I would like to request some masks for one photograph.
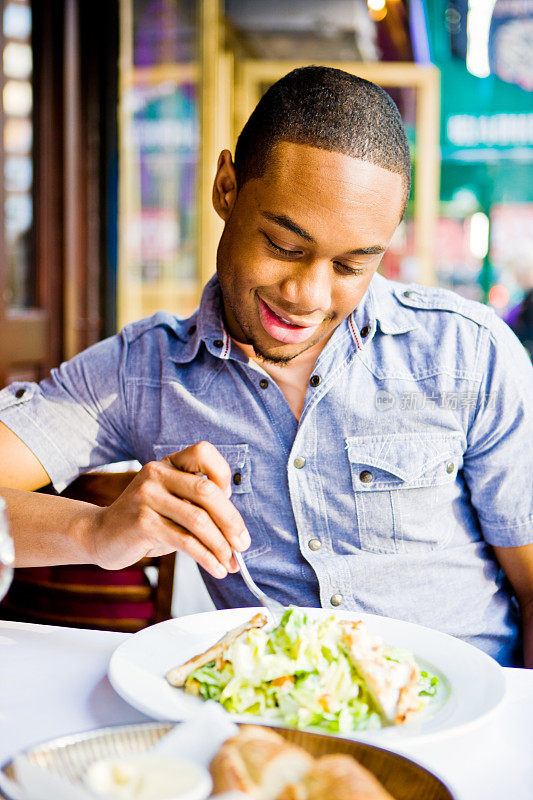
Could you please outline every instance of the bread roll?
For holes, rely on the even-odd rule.
[[[317,760],[304,750],[288,742],[281,736],[270,729],[257,726],[243,726],[238,735],[226,741],[212,761],[210,766],[214,787],[214,794],[235,790],[243,792],[258,800],[394,800],[371,773],[350,756],[337,754],[323,756]]]
[[[214,793],[237,790],[248,793],[257,800],[277,800],[287,785],[292,783],[297,784],[314,764],[314,759],[303,749],[288,743],[280,736],[273,731],[257,726],[244,726],[240,733],[225,743],[212,761],[210,767],[214,785]]]
[[[362,766],[350,755],[333,754],[320,757],[301,782],[303,791],[300,795],[295,796],[293,800],[393,800],[392,796],[388,793],[374,775]]]

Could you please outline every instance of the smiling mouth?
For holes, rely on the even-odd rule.
[[[281,313],[271,306],[265,301],[260,297],[261,302],[283,323],[292,327],[299,328],[316,327],[319,323],[310,323],[302,324],[293,320],[287,314],[287,316]]]
[[[264,301],[258,295],[259,313],[261,323],[265,331],[273,338],[280,342],[287,344],[296,344],[307,340],[316,330],[319,327],[320,323],[309,325],[300,325],[281,315],[275,311]]]

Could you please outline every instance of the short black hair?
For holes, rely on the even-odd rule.
[[[345,154],[371,163],[401,175],[404,181],[406,205],[411,185],[411,161],[408,141],[396,105],[385,90],[373,83],[339,69],[319,66],[309,66],[293,70],[271,86],[263,96],[249,118],[238,138],[235,153],[235,166],[238,190],[250,179],[261,177],[265,173],[269,156],[274,145],[281,141],[303,144]]]

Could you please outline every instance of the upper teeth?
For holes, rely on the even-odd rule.
[[[287,324],[291,325],[295,325],[295,324],[278,314],[276,314],[280,320]]]

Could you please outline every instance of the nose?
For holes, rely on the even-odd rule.
[[[294,309],[293,313],[303,315],[319,311],[326,314],[331,306],[332,279],[330,262],[317,260],[312,262],[300,262],[291,266],[287,265],[288,274],[283,277],[280,287],[281,296],[286,300],[288,306]]]

